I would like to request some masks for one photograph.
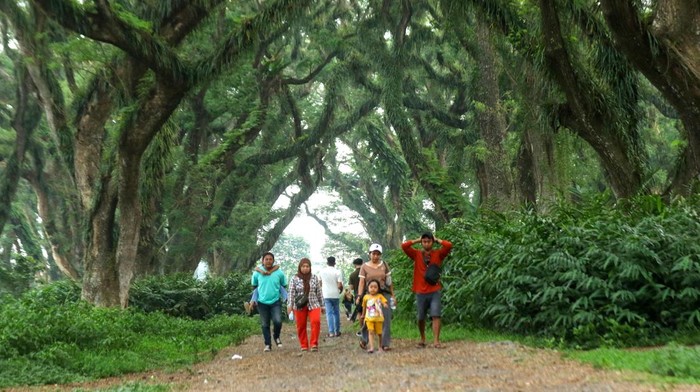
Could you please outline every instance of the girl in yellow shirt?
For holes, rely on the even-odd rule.
[[[374,340],[376,336],[378,338],[377,343],[381,350],[382,329],[384,320],[383,309],[387,307],[388,301],[382,294],[379,294],[379,282],[376,280],[371,280],[367,285],[368,294],[364,296],[362,306],[364,311],[362,317],[369,333],[369,337],[368,341],[369,345],[367,352],[371,354],[374,352]]]

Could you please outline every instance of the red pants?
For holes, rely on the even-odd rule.
[[[299,310],[294,310],[294,316],[296,324],[297,336],[302,349],[309,349],[309,347],[318,347],[321,325],[321,309],[317,308],[310,310],[307,306]],[[311,337],[309,342],[307,331],[307,318],[310,322],[311,326]]]

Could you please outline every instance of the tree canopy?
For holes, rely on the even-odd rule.
[[[485,209],[503,211],[525,207],[546,211],[548,203],[563,198],[574,202],[579,194],[605,192],[618,200],[642,194],[658,194],[669,198],[697,193],[700,176],[700,37],[693,33],[700,22],[700,3],[678,0],[644,2],[624,1],[399,0],[151,1],[0,0],[2,47],[0,59],[0,223],[1,269],[12,270],[18,253],[56,268],[52,273],[82,282],[82,298],[101,306],[128,306],[130,285],[137,276],[192,271],[205,259],[216,274],[249,269],[273,246],[312,194],[322,188],[334,191],[365,228],[368,238],[335,231],[323,211],[309,211],[338,242],[360,252],[372,241],[395,247],[403,238]],[[287,208],[274,208],[280,196],[290,199]]]

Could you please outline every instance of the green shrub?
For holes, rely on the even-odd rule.
[[[41,261],[28,256],[13,253],[11,257],[14,262],[9,264],[0,263],[0,295],[6,294],[16,296],[18,296],[27,291],[33,286],[36,273],[46,268]]]
[[[678,330],[697,330],[700,324],[700,226],[698,199],[680,200],[665,206],[657,197],[649,196],[609,206],[603,198],[578,205],[560,205],[545,215],[527,211],[508,215],[484,212],[478,217],[454,220],[438,235],[453,241],[454,248],[445,265],[443,277],[443,317],[445,321],[481,326],[509,333],[527,334],[558,340],[583,347],[640,345],[664,340]],[[410,287],[411,263],[405,256],[393,253],[391,261],[400,295],[413,303],[404,287]]]
[[[160,311],[172,316],[183,317],[194,319],[206,319],[221,314],[244,314],[243,302],[249,299],[252,291],[249,274],[232,273],[225,277],[208,277],[205,281],[200,281],[188,274],[176,274],[168,276],[154,276],[141,279],[134,283],[130,292],[130,306],[149,312]]]
[[[36,385],[67,382],[98,378],[158,368],[187,365],[212,358],[219,349],[240,342],[259,328],[254,318],[208,314],[208,320],[192,320],[186,317],[172,317],[154,309],[148,314],[135,307],[126,310],[94,307],[78,299],[80,289],[60,281],[28,292],[19,299],[9,298],[0,305],[0,388],[17,385]]]

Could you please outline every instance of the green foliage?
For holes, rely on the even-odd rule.
[[[204,321],[170,317],[161,312],[145,313],[134,308],[127,310],[97,308],[77,299],[69,300],[74,289],[64,285],[60,287],[33,291],[19,299],[11,299],[3,302],[0,308],[0,388],[15,385],[38,385],[52,383],[62,383],[117,375],[157,368],[186,365],[213,358],[218,350],[229,345],[238,343],[257,329],[253,319],[216,315]]]
[[[483,212],[478,218],[453,221],[439,236],[453,241],[455,247],[444,268],[443,319],[447,322],[467,323],[510,333],[528,334],[582,347],[613,346],[632,346],[664,341],[675,331],[695,331],[700,325],[700,256],[698,199],[676,201],[667,207],[658,197],[643,197],[610,206],[602,198],[574,206],[559,206],[546,216],[527,211],[508,216]],[[410,282],[410,267],[404,256],[392,259],[397,286],[411,286],[400,282]],[[399,306],[408,306],[413,303],[409,293],[399,291]]]
[[[670,345],[662,350],[658,351],[647,369],[652,373],[664,376],[669,376],[683,378],[693,378],[700,381],[700,369],[697,365],[700,360],[700,349],[696,347],[684,347],[676,345]]]
[[[210,277],[202,281],[196,279],[189,274],[178,274],[162,277],[153,276],[144,278],[135,282],[130,293],[130,306],[148,312],[162,312],[171,316],[184,317],[197,320],[204,320],[220,315],[244,314],[242,303],[250,298],[252,290],[250,284],[250,275],[246,273],[234,272],[225,277]]]
[[[700,373],[697,364],[700,359],[700,350],[696,347],[685,347],[674,342],[666,346],[643,349],[626,350],[611,348],[602,348],[585,351],[571,351],[567,353],[568,357],[591,364],[597,367],[611,368],[617,370],[630,370],[654,374],[663,378],[671,378],[672,380],[696,383],[700,382]]]
[[[31,257],[14,254],[11,262],[8,266],[0,263],[0,294],[7,293],[15,295],[19,295],[27,290],[33,285],[36,273],[45,269],[41,262]]]

